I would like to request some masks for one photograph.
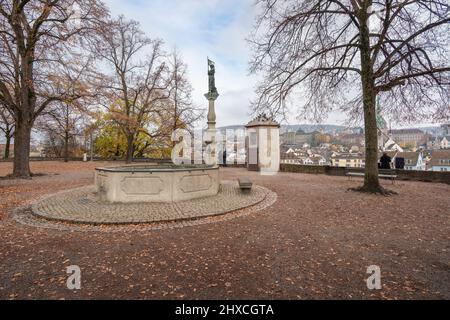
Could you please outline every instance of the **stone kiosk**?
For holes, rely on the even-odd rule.
[[[270,117],[267,117],[264,113],[251,121],[246,126],[247,131],[246,146],[247,169],[250,171],[259,171],[263,174],[268,175],[276,174],[279,170],[280,164],[280,125]]]

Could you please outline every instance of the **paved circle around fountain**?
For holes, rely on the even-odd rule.
[[[262,202],[270,195],[271,191],[261,186],[256,186],[248,193],[242,193],[236,182],[222,182],[218,195],[210,197],[172,203],[126,203],[128,204],[102,202],[96,194],[93,186],[85,187],[53,195],[46,198],[32,205],[32,215],[48,220],[96,225],[154,223],[190,221],[206,217],[219,216],[257,205]]]

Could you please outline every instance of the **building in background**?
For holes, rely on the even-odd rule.
[[[7,144],[0,144],[0,159],[3,159],[5,153],[6,145]],[[9,149],[9,158],[13,158],[14,156],[14,144],[10,144]]]
[[[363,147],[365,144],[365,138],[364,134],[358,133],[346,133],[348,134],[343,134],[338,136],[337,139],[340,143],[346,146],[356,146]]]
[[[304,145],[305,143],[310,145],[313,143],[314,135],[313,133],[305,133],[303,130],[299,129],[298,131],[294,132],[286,132],[280,135],[280,140],[282,145],[299,146]]]
[[[425,171],[426,169],[426,163],[423,155],[422,152],[398,152],[394,158],[394,164],[395,162],[395,158],[403,158],[404,160],[405,167],[403,168],[406,170]]]
[[[431,170],[436,171],[450,171],[450,124],[446,124],[439,127],[433,127],[421,129],[415,128],[390,130],[386,128],[386,123],[378,110],[379,139],[379,158],[385,151],[392,160],[392,167],[406,170],[419,171]],[[282,145],[283,151],[281,155],[281,162],[287,164],[310,165],[330,165],[335,167],[354,168],[365,168],[364,144],[365,138],[363,132],[347,129],[331,135],[316,131],[309,133],[300,130],[283,134],[281,139],[286,144]]]
[[[440,130],[438,130],[438,134],[429,137],[426,145],[427,149],[433,150],[446,149],[450,149],[450,124],[446,124],[441,126]]]
[[[440,148],[443,149],[449,149],[450,147],[450,136],[445,136],[441,139],[440,144]]]
[[[398,145],[392,138],[388,138],[388,139],[385,143],[382,150],[385,151],[390,152],[388,151],[402,152],[404,151],[403,148]]]
[[[428,137],[426,133],[419,129],[399,129],[395,130],[390,130],[389,136],[399,145],[403,148],[412,147],[418,148],[420,146],[426,144]]]
[[[441,126],[442,135],[445,136],[450,136],[450,124],[445,124]]]
[[[432,171],[445,172],[450,172],[450,149],[446,149],[448,150],[433,150],[431,153],[431,159],[428,166],[428,169]]]
[[[333,154],[331,157],[331,165],[334,167],[355,168],[364,168],[365,166],[365,157],[363,153],[343,153],[339,154]]]
[[[287,148],[284,146],[282,146],[280,155],[281,157],[281,161],[279,162],[286,164],[296,164],[300,165],[304,163],[302,162],[309,157],[309,156],[306,151],[304,151],[301,149]]]
[[[303,164],[306,165],[324,166],[328,164],[328,163],[324,157],[320,155],[313,155],[303,160]]]

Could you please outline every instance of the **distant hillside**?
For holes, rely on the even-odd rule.
[[[229,126],[219,127],[218,130],[232,130],[245,129],[245,126],[243,125],[233,125]]]
[[[347,129],[347,127],[339,125],[323,124],[319,125],[301,124],[297,124],[295,125],[282,125],[280,129],[281,133],[290,132],[296,132],[300,129],[306,133],[310,133],[315,131],[319,131],[323,130],[326,134],[336,134],[342,131]],[[429,127],[417,127],[424,132],[434,136],[441,135],[443,130],[438,126],[431,126]],[[243,129],[246,127],[242,125],[233,125],[231,126],[227,126],[219,128],[220,130],[224,130],[231,129],[229,130]],[[356,132],[359,128],[351,128]],[[415,129],[412,126],[411,129]]]
[[[441,127],[437,126],[435,127],[419,127],[418,129],[422,130],[424,132],[429,134],[433,136],[439,136],[443,134],[442,129]]]
[[[281,133],[288,132],[295,132],[299,130],[300,129],[304,131],[306,133],[310,133],[315,131],[319,131],[323,130],[326,133],[330,134],[334,134],[344,130],[347,127],[336,125],[330,125],[326,124],[322,125],[312,125],[302,124],[298,124],[296,125],[282,125],[280,129]],[[229,130],[244,129],[245,127],[246,126],[238,125],[231,125],[233,126],[228,126],[217,128],[220,130],[224,130],[231,129]]]
[[[331,125],[327,124],[315,125],[300,124],[296,125],[284,125],[280,128],[282,133],[287,132],[295,132],[299,130],[300,129],[306,133],[310,133],[316,131],[323,131],[328,134],[335,134],[340,132],[346,129],[346,127],[338,125]]]

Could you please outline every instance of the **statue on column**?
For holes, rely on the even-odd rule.
[[[211,165],[216,165],[218,162],[216,151],[216,120],[215,105],[215,101],[219,96],[217,89],[215,85],[215,65],[213,61],[208,58],[207,60],[208,70],[208,91],[205,95],[209,105],[207,119],[207,124],[208,128],[205,135],[204,140],[206,147],[204,152],[205,156],[204,160],[206,164]]]
[[[209,100],[216,100],[219,95],[217,91],[217,89],[215,85],[215,65],[213,61],[208,58],[207,60],[208,64],[208,85],[209,89],[207,94],[205,94],[205,97]]]

